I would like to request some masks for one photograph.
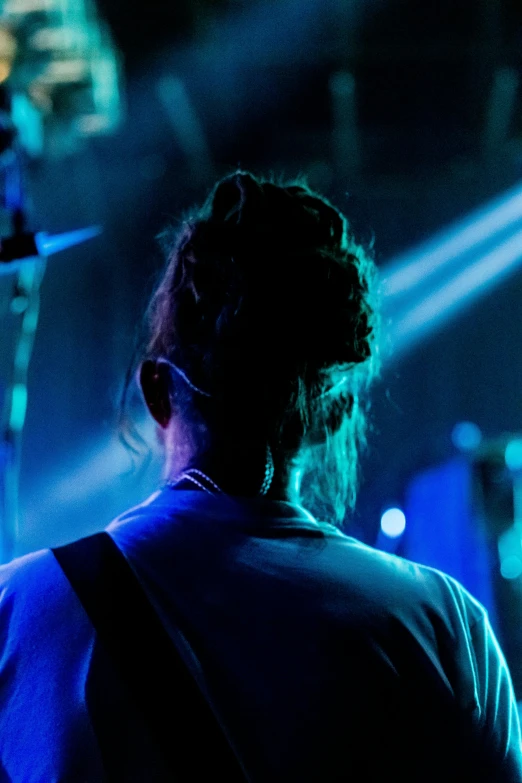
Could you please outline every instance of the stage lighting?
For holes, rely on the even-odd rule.
[[[428,282],[433,285],[433,278],[440,273],[450,264],[457,261],[471,252],[484,252],[486,243],[497,242],[502,238],[502,234],[522,221],[522,185],[518,184],[485,206],[475,211],[463,220],[438,233],[420,246],[399,255],[386,266],[382,274],[383,279],[382,286],[383,294],[388,304],[408,294],[412,294],[417,287],[424,287]]]
[[[487,290],[488,292],[506,276],[522,263],[522,229],[507,240],[470,264],[440,287],[428,293],[422,301],[417,301],[409,308],[395,316],[391,315],[391,324],[389,335],[393,355],[396,357],[415,346],[420,339],[425,338]]]
[[[0,82],[2,83],[6,81],[10,75],[13,67],[13,63],[17,52],[17,43],[15,38],[11,31],[6,27],[0,24]]]
[[[32,13],[41,13],[46,12],[53,7],[53,3],[52,0],[6,0],[2,6],[2,12],[10,17],[21,16]],[[55,1],[54,6],[58,5]]]
[[[511,580],[518,578],[522,575],[522,541],[519,524],[511,525],[511,526],[500,535],[498,539],[498,549],[501,575],[506,579]]]
[[[517,472],[522,470],[522,439],[518,438],[510,441],[507,445],[505,451],[505,461],[508,468],[513,472]]]
[[[463,452],[467,452],[474,451],[480,445],[482,438],[482,434],[478,426],[472,422],[464,421],[456,424],[452,432],[451,438],[453,443],[457,449]]]
[[[27,407],[27,398],[28,396],[26,384],[16,384],[12,390],[12,399],[10,420],[9,425],[11,430],[16,431],[22,431],[25,419]]]
[[[98,14],[95,5],[86,0],[14,0],[5,4],[0,1],[3,22],[0,26],[0,84],[6,81],[14,99],[24,98],[27,104],[18,112],[16,124],[22,146],[29,140],[27,151],[35,158],[45,152],[46,141],[55,154],[67,155],[72,145],[63,144],[64,139],[73,140],[84,136],[111,132],[118,127],[122,112],[122,63],[108,27]],[[31,125],[31,134],[24,132],[27,119]],[[37,141],[34,127],[38,127],[39,137]],[[35,114],[40,115],[38,124]]]
[[[294,476],[294,482],[293,487],[294,491],[298,496],[300,489],[302,474],[302,470],[296,470]]]
[[[522,575],[522,559],[516,556],[512,555],[507,557],[502,561],[500,566],[501,574],[504,578],[510,580],[515,579]]]
[[[386,537],[394,539],[398,538],[403,535],[406,527],[406,518],[404,512],[398,508],[390,508],[383,513],[380,526],[382,532]]]

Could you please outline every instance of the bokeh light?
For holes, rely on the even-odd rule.
[[[482,434],[479,427],[472,422],[467,421],[463,421],[456,424],[451,435],[452,441],[456,448],[463,452],[475,450],[480,445],[482,438]]]
[[[406,527],[406,518],[404,512],[398,508],[390,508],[384,512],[381,518],[381,531],[389,538],[397,538],[403,535]]]
[[[515,579],[522,575],[522,559],[515,555],[509,555],[501,562],[501,566],[500,568],[502,576],[506,579],[510,580]]]
[[[518,471],[522,469],[522,438],[517,438],[510,441],[506,447],[505,454],[505,461],[508,468],[512,471]]]

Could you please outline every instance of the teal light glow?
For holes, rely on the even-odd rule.
[[[522,559],[515,555],[508,555],[501,563],[501,573],[504,578],[510,580],[515,579],[522,575]]]
[[[23,429],[27,407],[27,388],[25,384],[14,384],[12,391],[12,398],[10,419],[9,426],[12,431],[18,432]]]
[[[35,242],[39,255],[44,257],[68,249],[98,236],[102,233],[102,228],[98,226],[94,226],[57,235],[50,235],[45,232],[40,232],[35,235]]]
[[[294,481],[294,492],[299,495],[302,474],[302,470],[298,470],[295,472]]]
[[[381,531],[389,538],[397,538],[404,534],[406,526],[406,518],[404,512],[398,508],[391,508],[384,512],[381,518]]]
[[[522,469],[522,439],[518,438],[509,442],[505,451],[505,461],[508,468],[512,471],[518,471]]]

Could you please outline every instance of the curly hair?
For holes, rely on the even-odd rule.
[[[324,197],[312,191],[303,180],[279,182],[238,171],[218,181],[203,206],[189,214],[179,228],[169,228],[159,237],[167,257],[167,268],[147,310],[148,338],[142,359],[166,358],[186,373],[196,387],[207,390],[209,398],[192,393],[187,385],[177,402],[188,417],[197,415],[211,427],[224,427],[232,439],[248,424],[249,437],[270,445],[276,461],[292,461],[292,497],[308,507],[332,509],[336,522],[342,522],[347,506],[353,507],[356,497],[358,450],[365,441],[365,411],[360,398],[377,369],[375,287],[375,265],[366,251],[354,241],[346,218]]]

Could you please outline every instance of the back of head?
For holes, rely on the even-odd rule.
[[[337,521],[343,518],[346,506],[355,500],[357,449],[364,439],[364,416],[359,397],[375,369],[375,313],[373,302],[374,264],[353,240],[345,217],[324,198],[310,190],[303,182],[278,183],[239,171],[218,182],[203,207],[194,213],[176,230],[161,235],[167,256],[167,269],[150,305],[147,359],[166,358],[184,371],[194,385],[210,396],[196,394],[188,385],[178,401],[187,416],[201,420],[214,432],[221,430],[231,442],[245,435],[271,447],[275,460],[293,465],[293,482],[299,475],[304,505],[333,505]]]

